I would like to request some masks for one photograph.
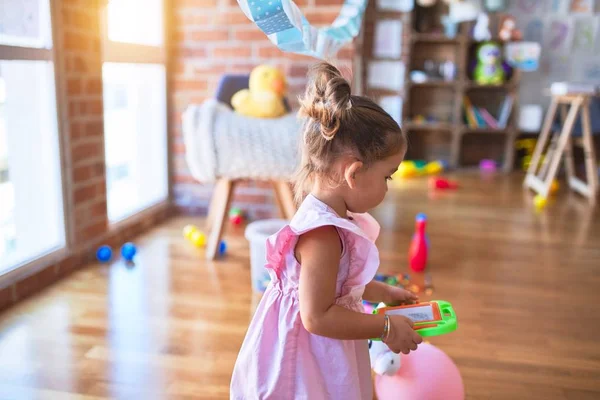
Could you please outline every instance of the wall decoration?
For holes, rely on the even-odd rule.
[[[595,40],[598,23],[598,18],[593,16],[583,16],[575,18],[574,25],[573,51],[589,52],[594,50],[594,40]]]
[[[568,17],[556,17],[550,19],[546,25],[547,32],[544,34],[546,40],[545,47],[551,54],[564,54],[570,52],[572,41],[572,20]]]
[[[400,125],[402,120],[402,113],[403,101],[400,96],[385,96],[380,98],[378,102],[381,107]]]
[[[395,61],[372,61],[368,67],[367,82],[370,87],[375,88],[393,90],[400,90],[404,87],[405,73],[405,67],[404,63]]]
[[[571,0],[570,9],[571,13],[579,13],[586,14],[593,13],[594,9],[594,0]]]
[[[400,58],[402,49],[402,22],[397,20],[382,20],[376,23],[373,47],[373,56],[381,58]]]
[[[414,0],[377,0],[377,5],[379,9],[384,10],[403,12],[409,12],[413,10],[414,6]]]
[[[528,14],[533,14],[538,15],[544,11],[545,3],[547,3],[543,0],[519,0],[515,2],[517,7],[518,12]]]
[[[551,0],[551,2],[550,7],[548,11],[552,13],[563,14],[565,14],[569,12],[570,0]]]

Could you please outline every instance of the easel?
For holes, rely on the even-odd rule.
[[[543,197],[547,197],[564,153],[565,168],[569,187],[594,203],[598,186],[597,170],[591,128],[589,109],[590,94],[574,94],[553,95],[552,100],[545,119],[543,127],[529,166],[524,183],[524,188],[530,188]],[[584,149],[584,153],[587,183],[576,176],[572,153],[573,141],[571,135],[576,119],[581,111],[583,133],[582,131],[581,145]],[[559,106],[560,106],[562,129],[557,133],[551,132],[552,124]],[[551,142],[548,151],[538,171],[542,153],[551,138]]]

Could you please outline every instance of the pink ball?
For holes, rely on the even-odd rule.
[[[465,396],[463,382],[459,370],[450,358],[443,351],[428,343],[422,343],[416,351],[406,355],[401,355],[401,368],[395,376],[375,375],[375,390],[379,400],[394,400],[407,399],[430,400],[463,400]]]

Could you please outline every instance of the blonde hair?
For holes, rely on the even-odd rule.
[[[406,138],[397,122],[378,105],[366,97],[352,95],[350,85],[337,68],[328,63],[322,62],[312,67],[309,73],[309,82],[304,96],[300,98],[300,107],[299,115],[304,118],[301,145],[301,162],[295,178],[296,201],[300,203],[313,184],[315,176],[321,176],[329,179],[332,183],[338,180],[331,168],[336,160],[345,156],[352,156],[363,162],[366,168],[376,161],[384,159],[406,149]]]

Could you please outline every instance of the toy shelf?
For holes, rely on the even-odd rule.
[[[393,95],[402,97],[402,127],[407,133],[410,143],[407,159],[442,160],[457,168],[475,166],[482,158],[493,159],[502,165],[505,172],[511,171],[514,166],[514,143],[518,135],[516,127],[518,106],[519,71],[514,70],[501,85],[482,85],[472,79],[472,65],[479,43],[471,37],[473,23],[460,23],[455,37],[445,37],[440,17],[448,14],[448,6],[441,1],[430,7],[422,7],[415,3],[413,11],[407,13],[382,11],[378,9],[375,2],[369,2],[366,14],[363,39],[356,53],[360,54],[358,67],[362,74],[361,91],[366,95],[378,99]],[[372,61],[381,60],[373,55],[376,26],[382,20],[393,20],[402,22],[402,54],[397,60],[405,64],[405,80],[402,89],[386,90],[370,87],[366,77],[366,71]],[[477,112],[485,114],[486,120],[477,119],[475,123],[466,119],[465,97],[469,98]],[[490,30],[495,42],[502,46],[497,37],[497,28],[502,15],[490,13]],[[425,82],[411,82],[410,73],[415,70],[422,71],[428,76]],[[508,115],[501,120],[505,123],[499,125],[503,102],[511,100]],[[454,75],[447,76],[443,73],[444,63],[454,63]]]

